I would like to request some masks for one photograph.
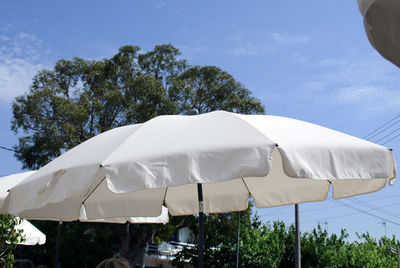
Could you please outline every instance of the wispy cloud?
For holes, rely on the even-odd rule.
[[[310,42],[311,42],[311,38],[306,35],[293,34],[275,33],[271,33],[249,32],[244,33],[237,33],[229,35],[225,38],[229,41],[231,46],[228,52],[234,56],[241,56],[262,55],[269,54],[274,52],[278,50],[283,46],[302,46]]]
[[[231,53],[235,56],[249,56],[256,55],[260,54],[261,50],[260,47],[258,47],[252,43],[248,41],[243,43],[242,43],[239,45],[234,46],[231,50]]]
[[[6,32],[13,28],[14,26],[15,25],[8,23],[10,24],[2,25],[0,27],[0,31]]]
[[[30,85],[32,81],[32,77],[37,73],[37,71],[43,68],[43,66],[39,64],[35,64],[26,60],[22,59],[7,59],[4,61],[0,58],[0,98],[4,101],[9,102],[15,97],[22,94],[28,90]]]
[[[164,8],[167,4],[165,0],[153,0],[152,3],[154,7],[159,9]]]
[[[395,71],[399,71],[381,59],[366,57],[364,58],[353,59],[347,58],[331,59],[324,59],[312,64],[311,67],[315,69],[315,75],[309,78],[303,86],[303,87],[307,87],[313,84],[319,86],[318,90],[326,89],[326,88],[334,86],[339,87],[345,87],[355,85],[381,85],[399,80],[400,80],[398,75]]]
[[[183,58],[190,59],[194,58],[208,51],[208,47],[206,46],[183,46],[185,45],[181,46],[178,45],[177,47],[179,48],[182,53]]]
[[[291,59],[292,63],[303,65],[309,64],[309,59],[299,51],[296,51],[292,53],[292,55]]]
[[[28,90],[34,76],[39,70],[44,68],[42,58],[51,52],[43,47],[43,41],[35,35],[31,33],[22,32],[12,35],[0,35],[4,38],[0,38],[0,100],[8,103],[15,97],[22,94]]]
[[[292,45],[303,44],[309,43],[311,40],[311,38],[309,36],[305,35],[287,34],[277,33],[272,33],[271,36],[272,39],[277,42],[280,43]]]
[[[400,91],[398,87],[400,80],[398,69],[380,59],[373,57],[365,57],[356,59],[344,58],[332,59],[334,58],[320,60],[310,66],[314,71],[315,75],[303,81],[298,89],[292,95],[293,98],[299,98],[324,105],[332,106],[354,106],[354,111],[358,114],[370,114],[370,112],[381,113],[387,113],[400,110]],[[302,94],[297,94],[301,91]]]
[[[2,35],[0,35],[0,41],[8,41],[11,39],[9,37]]]
[[[337,89],[331,94],[333,102],[338,104],[355,105],[361,105],[364,107],[364,111],[370,111],[379,112],[391,110],[395,109],[399,109],[400,105],[400,91],[396,90],[391,90],[383,87],[375,86],[371,86],[356,85],[348,87]]]
[[[242,33],[237,33],[226,36],[226,40],[230,47],[225,51],[229,54],[235,56],[253,56],[258,55],[265,54],[268,49],[269,51],[270,45],[266,39],[257,34],[247,33],[246,34]]]
[[[243,39],[242,35],[237,33],[238,34],[235,34],[227,36],[227,39],[233,41],[242,41]]]

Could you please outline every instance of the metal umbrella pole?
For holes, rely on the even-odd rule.
[[[296,246],[295,253],[295,267],[297,268],[301,268],[301,254],[300,235],[299,216],[299,205],[297,204],[295,204],[295,242]]]
[[[237,231],[237,239],[236,256],[236,268],[239,268],[239,249],[240,245],[239,247],[240,237],[240,210],[238,213]]]
[[[59,263],[59,254],[60,240],[62,224],[62,221],[59,221],[58,229],[57,233],[56,248],[55,263],[54,267],[57,268],[61,267],[61,265]]]
[[[198,192],[199,212],[199,231],[198,252],[198,266],[199,268],[203,268],[204,266],[204,210],[203,197],[202,184],[198,182],[197,187]],[[189,114],[190,115],[199,115],[199,111],[196,109],[192,109]]]
[[[203,199],[202,184],[198,182],[197,187],[198,191],[199,211],[199,230],[198,259],[198,266],[199,268],[203,268],[204,266],[204,208]]]

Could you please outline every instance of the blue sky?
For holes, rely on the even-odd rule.
[[[370,45],[365,34],[361,17],[355,0],[259,1],[187,1],[183,0],[115,1],[17,1],[5,0],[0,3],[0,132],[0,146],[11,147],[17,142],[17,138],[10,128],[12,98],[27,92],[33,75],[40,69],[51,68],[58,59],[77,57],[99,59],[112,56],[121,45],[139,45],[144,51],[152,49],[157,44],[170,43],[182,50],[182,55],[193,65],[215,65],[230,73],[255,94],[266,107],[268,114],[287,116],[315,123],[353,135],[361,137],[400,113],[400,70],[382,58]],[[354,239],[354,233],[368,231],[377,238],[385,233],[381,220],[353,210],[342,204],[351,205],[400,224],[400,217],[397,213],[400,200],[399,183],[382,191],[340,203],[330,200],[324,202],[301,205],[301,226],[303,231],[309,231],[319,222],[331,232],[338,232],[342,228],[346,228]],[[281,219],[288,223],[293,222],[293,206],[257,210],[263,221]],[[0,176],[21,171],[21,166],[11,152],[0,150]],[[385,145],[394,149],[395,157],[399,160],[400,138]],[[387,222],[387,235],[396,234],[400,237],[398,225]]]

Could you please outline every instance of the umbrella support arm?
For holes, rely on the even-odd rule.
[[[297,204],[295,204],[295,242],[296,246],[295,251],[295,267],[297,268],[301,268],[301,254],[300,235],[299,216],[299,205]]]
[[[203,197],[202,184],[198,182],[197,187],[198,192],[199,210],[199,232],[198,251],[198,266],[199,268],[203,268],[204,266],[204,210]]]

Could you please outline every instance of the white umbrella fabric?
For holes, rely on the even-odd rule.
[[[18,244],[23,245],[41,245],[45,244],[46,240],[46,235],[44,234],[32,224],[28,221],[24,219],[23,219],[20,224],[19,224],[14,228],[17,230],[22,230],[22,236],[24,237],[24,241],[19,241]]]
[[[122,224],[127,222],[134,223],[161,223],[165,224],[169,222],[168,209],[163,206],[162,211],[160,215],[155,217],[129,217],[109,218],[87,219],[85,208],[81,206],[79,218],[78,220],[84,222],[93,222],[114,223],[118,223]],[[8,190],[11,188],[27,179],[29,176],[35,173],[35,171],[30,171],[26,172],[18,173],[2,177],[0,177],[0,214],[8,214],[7,209],[4,204],[6,199],[8,195]],[[28,218],[34,220],[49,220],[46,218],[36,217],[32,215]],[[50,218],[50,220],[64,220],[62,219]]]
[[[400,67],[400,1],[396,0],[358,0],[359,7],[364,19],[364,25],[369,40],[372,46],[385,58],[399,67]]]
[[[135,216],[159,216],[164,201],[172,215],[195,214],[199,212],[196,196],[197,183],[204,183],[204,213],[215,213],[247,209],[249,194],[253,197],[256,207],[269,207],[325,200],[332,183],[334,199],[376,191],[382,188],[395,177],[394,161],[390,149],[326,128],[294,119],[265,115],[242,115],[220,111],[196,116],[159,116],[145,123],[117,128],[101,134],[70,150],[29,176],[26,180],[11,188],[7,205],[7,212],[27,218],[31,216],[46,219],[79,220],[82,204],[89,219]]]
[[[145,123],[117,128],[98,135],[65,153],[45,166],[11,189],[7,201],[7,212],[25,217],[33,216],[50,219],[75,220],[79,218],[81,206],[84,206],[88,219],[134,216],[160,216],[162,204],[166,205],[172,215],[196,214],[200,212],[215,213],[246,210],[251,195],[257,207],[269,207],[325,200],[332,184],[334,199],[378,191],[388,183],[392,184],[395,176],[395,165],[391,150],[385,147],[323,127],[301,121],[283,117],[264,115],[242,115],[221,111],[192,116],[159,116]]]

